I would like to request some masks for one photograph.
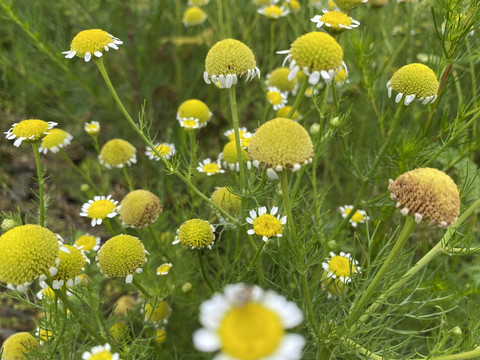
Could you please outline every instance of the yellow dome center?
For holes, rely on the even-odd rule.
[[[97,200],[93,202],[90,206],[87,211],[88,216],[92,219],[105,219],[109,214],[113,212],[116,207],[116,206],[112,201],[104,199],[100,200]]]
[[[162,144],[160,144],[156,149],[160,154],[164,156],[168,155],[171,151],[171,149],[168,145]],[[155,152],[152,151],[152,154],[155,155],[156,155]]]
[[[78,247],[82,247],[82,250],[87,251],[91,251],[96,245],[96,239],[94,236],[88,235],[83,235],[76,240],[75,243]]]
[[[321,16],[321,20],[322,22],[330,24],[332,28],[333,28],[338,31],[341,30],[345,30],[340,27],[340,25],[346,26],[350,26],[352,23],[352,21],[348,15],[339,11],[329,11]]]
[[[90,357],[89,360],[110,360],[112,359],[112,355],[110,351],[106,350],[104,350]]]
[[[361,213],[357,210],[353,216],[352,216],[351,220],[356,223],[359,223],[364,220],[364,217],[362,213]],[[347,208],[349,209],[345,209],[345,214],[347,214],[348,215],[351,211],[353,209]]]
[[[350,277],[355,271],[355,270],[351,263],[349,259],[343,256],[338,256],[338,255],[331,258],[328,265],[329,265],[329,270],[333,273],[338,277]]]
[[[333,37],[325,33],[319,32],[310,32],[299,37],[292,43],[290,51],[291,56],[300,68],[306,68],[311,71],[332,70],[336,70],[341,66],[343,58],[343,51],[341,47]]]
[[[135,147],[128,142],[124,140],[120,139],[113,139],[104,144],[101,150],[100,155],[101,160],[108,166],[116,167],[116,166],[128,164],[135,157],[136,151]]]
[[[219,167],[216,163],[209,163],[204,165],[203,165],[202,169],[203,169],[205,173],[210,174],[214,174],[218,172],[220,168]]]
[[[269,101],[272,105],[277,105],[282,103],[283,102],[283,98],[281,94],[277,91],[268,91],[267,93],[267,97]]]
[[[52,278],[55,280],[65,280],[74,279],[79,275],[82,270],[85,263],[85,259],[81,251],[73,246],[69,245],[64,245],[70,252],[70,253],[60,250],[58,256],[60,258],[60,262],[57,274]]]
[[[439,84],[435,74],[428,66],[418,63],[415,63],[404,66],[394,73],[390,81],[390,87],[397,92],[406,95],[414,95],[422,98],[436,95],[437,93]]]
[[[76,51],[76,55],[82,58],[84,57],[85,53],[89,52],[93,54],[97,51],[103,52],[108,44],[113,43],[113,39],[111,35],[104,31],[100,29],[92,29],[79,32],[72,41],[71,46],[71,51]]]
[[[195,25],[203,23],[206,19],[207,15],[201,8],[194,6],[189,8],[185,11],[183,18],[183,23],[187,25]]]
[[[223,157],[222,159],[226,162],[230,164],[236,164],[238,161],[236,146],[236,142],[235,141],[231,141],[225,145],[223,149]],[[242,148],[242,159],[244,162],[249,160],[249,158],[248,153],[244,150]]]
[[[210,225],[207,221],[199,219],[192,219],[183,223],[180,227],[178,231],[178,239],[182,245],[187,246],[185,247],[201,248],[210,246],[214,240],[214,234]]]
[[[205,69],[208,74],[217,76],[222,75],[235,74],[240,76],[256,68],[256,62],[252,50],[246,45],[238,40],[230,39],[226,39],[218,42],[209,50],[205,62]]]
[[[283,233],[283,228],[281,223],[279,219],[274,216],[270,214],[265,214],[255,218],[253,224],[253,228],[256,234],[261,236],[265,236],[269,238]]]
[[[106,242],[98,252],[98,263],[101,270],[106,276],[113,278],[126,276],[134,273],[137,269],[142,267],[146,260],[145,249],[142,242],[137,237],[122,234],[113,237]]]
[[[48,122],[42,120],[34,119],[24,120],[20,122],[12,128],[12,133],[18,137],[18,138],[22,137],[33,141],[38,140],[44,137],[46,132],[49,132],[49,126]]]
[[[246,360],[257,360],[270,355],[276,351],[284,335],[284,330],[282,326],[281,320],[276,313],[260,304],[256,303],[248,303],[242,306],[235,307],[228,311],[221,323],[218,332],[220,339],[222,351],[237,359]]]
[[[270,18],[278,18],[282,16],[283,15],[283,11],[282,10],[279,6],[275,5],[271,5],[264,9],[264,11],[265,15]]]
[[[60,129],[51,129],[47,135],[43,138],[41,146],[44,148],[49,149],[62,145],[67,138],[69,134],[65,131]]]

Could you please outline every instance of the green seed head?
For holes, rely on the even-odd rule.
[[[158,218],[162,211],[162,204],[159,198],[151,192],[144,190],[134,190],[127,194],[121,202],[119,211],[120,217],[125,226],[140,228],[155,222]]]

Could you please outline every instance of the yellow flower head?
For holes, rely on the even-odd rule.
[[[91,351],[87,351],[82,354],[82,359],[85,360],[119,360],[119,354],[117,353],[113,353],[112,355],[110,344],[106,343],[105,345],[96,346],[91,349]]]
[[[271,291],[263,291],[259,286],[250,286],[239,283],[225,286],[224,294],[216,293],[212,298],[206,301],[201,305],[199,319],[203,328],[196,331],[193,336],[194,345],[198,350],[206,352],[220,351],[216,358],[251,360],[266,359],[279,359],[300,360],[302,356],[302,350],[305,344],[305,339],[299,335],[289,333],[285,330],[298,326],[303,320],[303,313],[294,303]]]
[[[129,166],[136,163],[136,150],[134,146],[128,142],[124,140],[120,139],[113,139],[104,144],[100,152],[99,158],[99,162],[103,165],[109,169],[116,167],[117,168],[121,168],[125,166],[125,165]]]
[[[87,217],[91,219],[91,226],[99,225],[107,218],[112,218],[117,215],[118,207],[118,201],[113,200],[109,194],[107,197],[103,196],[95,196],[93,200],[90,200],[86,203],[82,205],[80,216]]]
[[[10,129],[5,133],[8,140],[14,140],[15,138],[14,145],[15,147],[19,147],[23,141],[28,142],[36,142],[44,138],[48,133],[49,135],[49,130],[56,126],[58,124],[54,122],[47,122],[42,120],[34,119],[27,119],[29,120],[24,120],[18,123],[14,123]]]
[[[156,150],[168,160],[176,153],[175,145],[170,143],[157,143],[155,146]],[[150,160],[160,161],[160,157],[154,152],[152,148],[147,148],[145,155],[147,155]]]
[[[106,276],[112,278],[126,278],[126,283],[132,283],[134,273],[140,273],[143,271],[142,267],[146,261],[146,251],[143,244],[139,238],[129,235],[120,234],[111,238],[102,246],[98,252],[98,264],[101,272]]]
[[[388,96],[392,97],[392,89],[396,92],[395,102],[399,103],[405,95],[404,104],[407,107],[413,100],[417,99],[425,105],[436,100],[439,85],[436,75],[428,66],[418,63],[415,63],[406,65],[395,72],[390,80],[387,84]]]
[[[208,176],[211,176],[217,174],[226,172],[225,171],[225,170],[221,168],[220,160],[214,161],[213,161],[209,158],[207,158],[201,162],[199,162],[197,169],[197,171],[204,173]]]
[[[39,149],[40,153],[47,154],[49,150],[53,153],[57,153],[60,149],[70,144],[70,143],[73,138],[73,136],[67,132],[61,129],[51,129],[49,133],[43,138]]]
[[[222,88],[229,88],[237,83],[238,78],[247,73],[246,81],[253,80],[256,76],[260,77],[260,71],[256,65],[255,58],[251,49],[246,45],[238,40],[230,39],[226,39],[218,42],[209,50],[205,62],[205,66],[204,79],[207,84],[219,82]]]
[[[290,13],[290,10],[284,7],[285,6],[280,6],[272,4],[273,5],[268,5],[257,10],[258,13],[265,16],[270,19],[277,19],[283,17],[284,17]]]
[[[127,325],[124,321],[116,321],[109,329],[109,334],[116,340],[114,341],[120,342],[124,341],[126,336],[128,336],[128,333],[129,329]]]
[[[165,329],[164,328],[160,328],[155,331],[155,334],[154,341],[158,344],[164,343],[167,339],[167,333]]]
[[[119,211],[120,219],[123,223],[124,226],[129,227],[141,228],[150,224],[156,221],[162,212],[162,204],[159,198],[154,194],[146,190],[135,190],[128,193],[121,202]]]
[[[291,45],[290,50],[282,51],[278,51],[279,54],[288,54],[283,63],[290,60],[290,71],[288,79],[293,79],[301,69],[309,78],[309,84],[316,85],[322,77],[327,84],[333,81],[335,74],[345,65],[343,61],[343,51],[341,47],[333,37],[323,32],[311,32],[298,37]]]
[[[301,6],[300,1],[296,0],[285,0],[289,9],[293,12],[296,13],[300,11],[301,10]]]
[[[37,339],[27,332],[19,332],[8,337],[3,344],[1,349],[2,351],[2,360],[26,360],[31,358],[31,356],[25,356],[32,350],[37,350],[39,346]]]
[[[276,117],[288,118],[287,117],[291,109],[291,106],[287,105],[282,108],[278,109],[276,112]],[[292,115],[291,115],[290,119],[295,120],[297,121],[301,119],[301,117],[297,110],[296,109]]]
[[[36,333],[35,333],[39,340],[39,343],[42,344],[53,340],[53,331],[39,327],[38,329],[37,327]]]
[[[257,210],[251,210],[249,213],[250,217],[246,217],[246,221],[254,227],[246,232],[250,235],[257,235],[262,236],[262,240],[265,241],[272,237],[282,237],[284,228],[283,227],[286,223],[287,217],[283,216],[281,219],[279,215],[275,216],[278,211],[278,207],[273,206],[270,212],[271,213],[267,213],[267,209],[264,205]]]
[[[156,274],[157,272],[157,275],[167,275],[172,267],[173,266],[172,263],[165,263],[161,265],[157,268]]]
[[[349,221],[353,227],[355,227],[360,223],[365,223],[369,218],[364,210],[356,210],[354,214],[350,219]],[[346,218],[351,212],[354,206],[350,205],[346,205],[344,206],[340,206],[339,209],[343,218]]]
[[[176,244],[180,243],[184,246],[193,249],[212,248],[215,238],[215,228],[207,221],[199,219],[192,219],[183,223],[177,231],[177,234],[172,244]]]
[[[163,300],[155,303],[151,302],[146,302],[144,312],[145,314],[145,320],[151,322],[165,322],[171,314],[171,309],[167,302]]]
[[[388,189],[391,191],[391,199],[396,202],[397,208],[401,208],[401,213],[405,216],[409,214],[413,215],[418,224],[422,219],[430,222],[430,226],[436,223],[441,227],[447,227],[456,222],[460,211],[460,201],[458,188],[452,179],[445,173],[439,170],[432,168],[419,168],[407,172],[399,176],[395,181],[390,180]]]
[[[316,27],[319,28],[323,27],[327,32],[335,34],[340,33],[346,30],[358,27],[360,23],[341,11],[328,11],[324,10],[324,15],[317,15],[312,18],[311,21],[317,23]]]
[[[322,287],[328,290],[328,297],[330,298],[342,295],[346,292],[347,289],[345,285],[350,282],[353,274],[361,272],[357,261],[352,258],[351,254],[342,252],[338,255],[330,251],[330,257],[326,258],[322,265],[324,272],[322,275]]]
[[[267,94],[266,92],[267,99],[272,106],[274,110],[278,110],[286,106],[288,93],[280,91],[280,89],[271,86],[267,88]]]
[[[344,12],[348,12],[358,7],[360,4],[369,2],[367,1],[369,0],[335,0],[335,4],[339,7],[338,8]]]
[[[85,122],[84,127],[84,131],[88,134],[93,136],[97,135],[100,131],[100,126],[99,122],[95,121],[90,121],[92,122]]]
[[[247,128],[243,127],[242,127],[240,128],[239,129],[239,136],[240,140],[243,140],[249,138],[253,136],[253,134],[248,131]],[[235,139],[234,129],[233,128],[224,132],[224,134],[228,139],[230,141],[234,141]]]
[[[191,99],[182,103],[179,107],[177,113],[177,119],[182,127],[193,128],[201,128],[206,126],[212,115],[208,107],[205,103],[200,100],[196,99]]]
[[[288,67],[280,67],[275,69],[267,75],[267,80],[266,82],[267,86],[277,87],[282,92],[294,93],[297,87],[298,83],[298,78],[296,77],[290,80],[288,78],[290,71]]]
[[[231,215],[235,215],[239,211],[241,204],[242,199],[238,196],[229,191],[227,187],[219,187],[212,193],[211,198],[214,204],[215,204],[224,210]]]
[[[267,169],[269,176],[275,178],[276,176],[275,172],[279,172],[286,168],[290,168],[293,171],[299,170],[302,165],[310,163],[313,157],[313,144],[307,131],[299,124],[291,119],[283,118],[276,118],[263,124],[256,132],[249,146],[249,156],[252,158],[254,166],[262,165]]]
[[[53,284],[52,282],[53,289],[58,289],[62,287],[65,281],[70,288],[74,285],[78,285],[81,281],[80,274],[84,269],[84,265],[86,261],[89,262],[89,261],[85,256],[82,251],[74,246],[69,245],[65,245],[69,252],[59,250],[58,256],[60,260],[57,274],[53,278]]]
[[[70,59],[76,56],[83,58],[87,63],[93,55],[98,58],[102,57],[104,51],[111,49],[119,50],[117,45],[124,44],[121,40],[106,32],[100,29],[83,30],[77,34],[72,41],[70,50],[62,52],[65,56],[65,57]]]
[[[2,261],[0,261],[0,281],[7,283],[9,288],[23,292],[27,290],[27,286],[39,277],[48,273],[53,276],[57,272],[56,263],[60,247],[57,236],[49,230],[43,227],[31,224],[18,226],[4,233],[0,238],[0,254],[2,254]]]
[[[203,6],[208,4],[210,0],[189,0],[188,3],[189,6]]]
[[[87,233],[83,235],[76,239],[75,244],[76,247],[84,251],[96,251],[100,248],[100,244],[101,240],[100,237],[96,237],[91,235]]]
[[[233,171],[239,171],[240,166],[238,159],[235,140],[228,142],[224,147],[222,153],[219,155],[222,160],[223,164],[225,168],[229,167],[228,168]],[[251,165],[247,151],[242,148],[242,159],[246,164],[248,169],[250,169]]]
[[[186,27],[191,26],[198,25],[204,23],[207,18],[207,15],[205,11],[204,11],[200,8],[196,6],[192,6],[188,8],[187,8],[184,13],[182,22]]]

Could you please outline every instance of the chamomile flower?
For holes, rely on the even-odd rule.
[[[44,344],[46,342],[53,340],[53,331],[45,329],[45,328],[38,327],[35,331],[35,334],[36,336],[39,340],[40,345]]]
[[[196,99],[191,99],[184,102],[179,106],[176,117],[182,127],[196,129],[204,127],[211,118],[212,114],[207,105],[203,101]]]
[[[176,153],[175,145],[171,143],[158,143],[156,144],[155,145],[155,149],[168,160]],[[160,161],[160,157],[150,148],[147,148],[146,152],[145,150],[145,155],[151,160]]]
[[[162,204],[159,198],[151,192],[146,190],[138,189],[130,192],[121,200],[119,212],[120,219],[125,227],[141,228],[150,224],[156,221],[162,212]]]
[[[90,351],[87,351],[82,354],[82,360],[119,360],[120,358],[118,353],[112,353],[110,344],[106,343],[105,345],[101,346],[97,346],[93,347]]]
[[[145,321],[152,322],[150,323],[164,324],[168,322],[168,319],[171,314],[171,308],[167,302],[164,299],[163,301],[153,302],[150,301],[145,303],[144,309],[143,309]]]
[[[173,266],[172,263],[164,263],[157,268],[156,273],[158,275],[167,275],[172,267]]]
[[[269,87],[268,86],[266,95],[269,102],[272,106],[274,110],[278,110],[282,108],[286,105],[288,93],[287,92],[283,92],[279,89],[275,87]]]
[[[53,278],[52,285],[53,289],[59,289],[66,283],[68,287],[79,284],[81,280],[80,273],[85,270],[84,267],[85,262],[91,263],[90,261],[85,255],[83,251],[74,246],[68,245],[63,246],[68,249],[68,252],[60,250],[58,255],[59,261],[58,270],[57,274]]]
[[[101,239],[102,238],[93,236],[87,233],[75,239],[75,246],[82,250],[87,252],[96,251],[100,248]]]
[[[42,280],[46,279],[46,275],[55,276],[58,271],[58,259],[59,249],[67,250],[59,244],[59,240],[56,234],[45,228],[37,225],[28,224],[16,227],[4,233],[0,238],[0,254],[2,254],[2,261],[0,261],[0,281],[6,283],[9,289],[21,292],[27,291],[29,285],[38,278]]]
[[[316,27],[319,28],[323,27],[327,32],[332,33],[340,33],[348,29],[352,29],[358,27],[360,23],[341,11],[331,11],[323,10],[323,15],[317,15],[312,18],[311,21],[317,24]]]
[[[234,360],[258,360],[262,359],[289,360],[300,360],[305,341],[301,335],[288,333],[284,330],[298,326],[303,320],[303,314],[297,305],[272,291],[266,291],[255,285],[251,286],[240,283],[228,285],[224,288],[224,294],[215,293],[211,299],[201,303],[199,319],[203,327],[193,334],[193,344],[199,351],[208,352],[221,351],[215,358]]]
[[[122,234],[111,238],[99,249],[97,259],[101,273],[110,278],[125,278],[125,283],[131,283],[133,280],[133,275],[136,273],[140,273],[143,271],[142,267],[147,260],[146,255],[147,253],[141,240],[134,236]]]
[[[360,223],[365,223],[369,218],[364,210],[356,210],[355,214],[353,215],[349,221],[353,227],[355,227]],[[341,214],[342,218],[346,218],[350,213],[352,211],[353,207],[352,205],[345,205],[339,207],[339,210]]]
[[[92,29],[79,32],[74,38],[71,43],[70,50],[62,52],[66,58],[70,59],[76,56],[83,58],[85,62],[89,62],[93,55],[98,58],[102,57],[104,51],[109,51],[109,49],[113,49],[118,50],[118,45],[124,44],[121,40],[106,32],[100,29]]]
[[[4,342],[0,350],[0,352],[2,355],[2,360],[26,360],[32,357],[24,354],[29,354],[33,350],[37,350],[39,346],[39,342],[30,333],[26,332],[19,332],[9,336]]]
[[[256,77],[260,78],[260,71],[257,66],[255,58],[251,49],[243,43],[234,39],[226,39],[218,42],[208,51],[205,63],[204,79],[207,84],[220,82],[221,88],[229,88],[237,83],[239,77],[246,75],[246,81],[252,80]]]
[[[234,194],[226,187],[219,187],[212,193],[211,198],[214,204],[215,204],[224,210],[231,215],[236,215],[240,209],[242,200],[241,197]],[[222,220],[224,220],[222,216],[217,214]]]
[[[288,7],[292,12],[296,13],[300,11],[301,10],[301,6],[300,1],[296,0],[285,0],[286,3]]]
[[[195,6],[191,6],[186,9],[183,15],[183,19],[182,21],[185,27],[203,24],[207,18],[207,13],[204,11],[199,7]]]
[[[404,66],[395,72],[390,80],[387,84],[388,95],[389,99],[392,95],[392,90],[396,92],[395,101],[398,104],[404,97],[404,105],[407,106],[415,99],[419,100],[424,105],[435,102],[437,95],[439,83],[435,74],[428,66],[418,63],[413,63]]]
[[[343,295],[347,289],[345,285],[351,282],[352,277],[355,273],[359,273],[361,269],[358,265],[358,262],[352,258],[351,254],[342,252],[338,256],[334,252],[330,252],[330,257],[326,258],[322,265],[324,272],[322,275],[322,287],[328,290],[328,297],[331,298]]]
[[[100,131],[100,126],[99,122],[95,121],[90,121],[92,122],[85,122],[84,127],[84,131],[88,134],[92,136],[93,136],[97,135]]]
[[[326,84],[332,82],[335,75],[345,64],[343,61],[343,51],[341,47],[333,37],[323,32],[311,32],[298,37],[291,45],[290,50],[281,51],[277,51],[278,54],[287,54],[283,64],[290,60],[289,68],[290,72],[288,78],[290,80],[294,78],[301,69],[307,77],[310,84],[315,86],[322,78]]]
[[[235,140],[228,142],[224,147],[222,153],[220,153],[219,158],[222,162],[223,166],[233,171],[239,171],[240,165],[238,160],[238,156],[236,148],[236,144]],[[242,149],[242,161],[247,165],[247,169],[251,169],[251,162],[248,154],[246,150]]]
[[[358,7],[360,4],[369,2],[367,1],[369,0],[335,0],[335,4],[339,7],[338,8],[344,12],[348,12]]]
[[[48,134],[42,139],[39,149],[39,153],[47,154],[49,150],[51,153],[57,153],[60,149],[70,144],[70,143],[73,138],[71,134],[61,129],[54,128],[50,130]]]
[[[272,179],[278,178],[276,173],[288,169],[295,171],[299,170],[301,166],[311,162],[313,157],[313,144],[307,131],[299,123],[287,118],[276,118],[265,123],[258,129],[250,142],[248,150],[249,156],[252,158],[254,167],[261,165],[267,169],[267,175]]]
[[[240,127],[239,130],[239,136],[241,140],[245,138],[248,138],[252,136],[253,134],[248,131],[247,128],[243,127]],[[233,128],[224,132],[224,134],[229,140],[230,141],[234,141],[235,139],[235,135],[234,130]]]
[[[58,124],[54,122],[47,122],[42,120],[36,119],[28,119],[13,124],[11,128],[7,132],[3,132],[8,140],[14,140],[14,146],[19,147],[23,141],[28,142],[36,142],[44,138],[48,134],[50,129],[54,128]]]
[[[104,219],[109,218],[115,217],[118,213],[119,208],[118,203],[119,202],[112,199],[111,195],[106,196],[95,196],[93,200],[90,200],[86,203],[82,205],[80,216],[87,217],[91,219],[91,226],[100,225]]]
[[[204,173],[208,176],[211,176],[217,174],[226,172],[225,171],[225,170],[221,168],[221,165],[219,160],[212,162],[210,158],[207,158],[201,162],[199,162],[199,166],[197,167],[197,171]]]
[[[288,67],[279,67],[275,69],[271,73],[267,74],[266,83],[267,87],[274,87],[278,88],[281,92],[285,92],[295,94],[298,84],[298,76],[291,79],[288,78],[290,71]]]
[[[103,145],[103,146],[98,157],[100,163],[109,169],[114,168],[122,168],[125,166],[130,166],[137,162],[136,155],[136,150],[134,146],[127,141],[120,139],[112,139]]]
[[[453,180],[445,173],[439,170],[432,168],[421,168],[409,171],[401,175],[394,181],[390,179],[388,188],[391,193],[391,199],[396,202],[396,207],[401,209],[401,214],[405,216],[412,215],[417,223],[423,220],[429,221],[429,225],[438,224],[439,227],[448,227],[457,221],[460,210],[460,201],[458,188]]]
[[[267,209],[264,205],[256,210],[250,210],[249,215],[251,216],[246,218],[246,221],[254,227],[246,232],[250,235],[257,235],[261,236],[263,241],[267,241],[271,237],[283,237],[284,225],[286,224],[287,218],[286,216],[281,217],[279,215],[275,216],[278,211],[278,207],[274,206],[271,209],[270,213],[267,213]]]
[[[177,234],[174,241],[172,243],[173,245],[180,243],[184,246],[193,249],[199,249],[206,248],[210,249],[213,245],[215,238],[215,229],[208,221],[199,219],[192,219],[183,223],[177,231]]]
[[[269,5],[256,10],[259,14],[263,15],[272,20],[274,19],[278,19],[282,17],[284,17],[290,13],[290,12],[291,11],[283,6],[273,5]]]

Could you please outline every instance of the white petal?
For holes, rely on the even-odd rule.
[[[250,210],[249,214],[251,218],[251,219],[255,219],[257,218],[257,214],[255,210]]]
[[[265,206],[263,206],[259,208],[258,211],[259,216],[263,215],[267,213],[267,210]]]
[[[402,93],[398,93],[396,96],[395,101],[397,103],[399,103],[401,100],[403,96],[403,95]]]
[[[275,352],[275,353],[270,356],[262,358],[262,360],[297,360],[302,358],[302,351],[306,341],[305,341],[304,337],[298,334],[286,334],[282,339],[282,340]]]
[[[220,340],[217,335],[213,332],[205,329],[199,329],[194,332],[193,337],[193,342],[196,349],[205,352],[212,352],[220,349]]]
[[[116,50],[118,50],[118,45],[117,47],[116,43],[109,43],[108,46]]]
[[[227,87],[226,86],[226,80],[224,75],[222,74],[218,76],[220,77],[218,78],[221,86],[223,88]]]
[[[126,276],[125,282],[128,283],[132,283],[133,279],[133,274],[130,274]]]
[[[233,76],[230,74],[229,73],[226,77],[226,88],[231,88],[231,87],[233,83]]]
[[[207,72],[205,71],[204,70],[204,75],[203,73],[205,83],[210,84],[211,84],[211,81]]]
[[[272,168],[268,168],[267,171],[267,177],[270,179],[274,180],[278,180],[278,175]]]
[[[90,52],[86,52],[84,56],[84,58],[85,62],[89,62],[91,58],[91,54]]]
[[[271,215],[275,215],[277,213],[278,209],[278,207],[274,206],[273,206],[270,212]]]
[[[303,313],[297,305],[293,302],[287,301],[286,298],[271,291],[266,291],[262,302],[264,305],[273,311],[281,318],[283,326],[288,329],[296,326],[300,324],[303,320]]]
[[[252,229],[249,229],[247,232],[247,234],[252,235],[256,234],[254,233],[256,232]]]

